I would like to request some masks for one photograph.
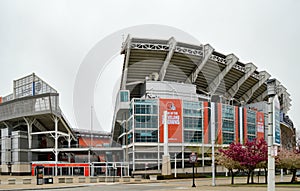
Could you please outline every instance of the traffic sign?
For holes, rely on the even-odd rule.
[[[193,152],[190,156],[189,161],[191,163],[196,163],[198,158],[196,154],[194,153]]]

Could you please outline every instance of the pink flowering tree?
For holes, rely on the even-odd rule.
[[[250,175],[251,177],[251,183],[253,183],[253,174],[256,167],[260,164],[265,161],[267,161],[267,151],[268,149],[266,141],[264,139],[260,139],[260,140],[255,139],[252,141],[248,141],[243,145],[239,143],[234,143],[230,144],[229,148],[225,150],[220,150],[221,153],[230,158],[234,161],[237,161],[243,169],[244,169],[248,176],[247,179],[247,184],[249,184],[250,180]]]

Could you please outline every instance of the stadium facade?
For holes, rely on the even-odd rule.
[[[195,45],[178,42],[172,37],[167,40],[133,38],[128,36],[122,47],[121,52],[124,56],[124,60],[121,84],[116,101],[112,129],[111,133],[81,130],[72,128],[60,108],[58,92],[35,74],[29,75],[13,81],[13,93],[0,98],[1,162],[1,174],[34,174],[36,165],[44,166],[46,175],[83,175],[88,176],[101,175],[128,175],[130,171],[148,170],[152,173],[161,173],[164,151],[168,151],[171,157],[171,166],[173,169],[176,159],[176,167],[182,169],[190,167],[189,156],[193,152],[197,154],[200,161],[199,165],[205,167],[211,165],[212,148],[218,148],[226,146],[232,142],[239,142],[243,143],[254,138],[267,138],[267,111],[268,105],[267,82],[272,76],[265,71],[258,71],[256,66],[251,63],[242,63],[234,54],[224,55],[216,51],[209,45]],[[291,148],[295,146],[295,129],[291,120],[287,115],[291,105],[290,96],[286,88],[275,78],[277,92],[280,102],[281,117],[280,122],[282,147]],[[165,140],[164,127],[168,123],[168,146],[164,147]],[[163,115],[167,110],[167,115],[165,121]]]
[[[268,122],[268,103],[267,82],[271,76],[267,71],[258,71],[256,66],[251,63],[243,63],[233,54],[225,55],[216,51],[209,44],[203,45],[195,45],[178,42],[172,37],[167,40],[136,38],[128,36],[123,45],[121,52],[124,56],[124,62],[120,90],[116,104],[114,128],[112,130],[112,138],[115,144],[120,144],[125,152],[125,158],[130,164],[130,168],[134,171],[148,169],[161,171],[164,152],[164,111],[167,111],[168,135],[168,151],[171,158],[172,168],[176,157],[176,167],[181,168],[190,167],[189,157],[192,152],[197,153],[200,161],[200,166],[207,166],[211,164],[212,144],[219,148],[234,142],[244,143],[255,138],[266,138]],[[281,115],[282,147],[295,147],[295,130],[292,122],[287,115],[291,105],[290,95],[282,84],[275,79],[277,92],[280,102]],[[215,136],[211,135],[213,130]]]

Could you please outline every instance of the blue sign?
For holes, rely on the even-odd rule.
[[[280,120],[280,103],[277,95],[276,95],[273,100],[273,145],[281,146],[281,137]]]

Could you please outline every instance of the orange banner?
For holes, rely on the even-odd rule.
[[[245,144],[248,140],[248,135],[247,120],[247,108],[243,108],[244,114],[243,118],[244,116],[244,129],[243,127],[244,133],[244,142]]]
[[[239,107],[235,106],[235,142],[238,143],[239,141]]]
[[[218,103],[217,107],[218,109],[218,123],[217,138],[217,142],[218,144],[222,144],[223,140],[222,133],[222,103]]]
[[[209,125],[209,117],[208,106],[209,108],[208,102],[203,102],[204,108],[203,116],[204,120],[204,143],[207,144],[209,143],[209,131],[208,133]]]
[[[260,112],[257,112],[256,116],[257,122],[256,120],[257,132],[257,139],[265,138],[264,137],[264,113]]]
[[[168,126],[168,142],[171,143],[182,143],[182,101],[179,99],[160,99],[159,102],[159,107],[160,123],[159,121],[160,141],[161,143],[164,142],[164,111],[168,112],[167,118]]]
[[[0,104],[3,102],[2,97],[0,97]]]

